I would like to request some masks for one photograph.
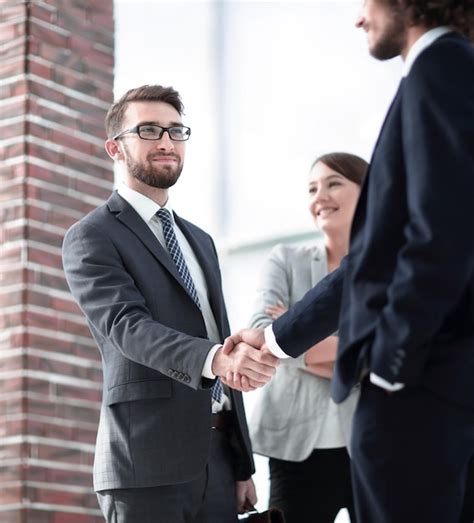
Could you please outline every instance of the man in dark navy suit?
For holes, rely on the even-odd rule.
[[[473,503],[470,493],[461,517],[470,462],[474,454],[474,245],[472,209],[474,202],[474,49],[469,40],[474,30],[473,0],[366,0],[356,26],[366,31],[370,53],[381,61],[400,55],[404,61],[403,78],[380,133],[354,219],[350,249],[339,270],[331,274],[265,331],[245,330],[233,336],[225,346],[227,352],[241,339],[281,357],[296,356],[337,329],[341,340],[332,385],[334,401],[343,402],[353,387],[361,384],[361,399],[354,418],[352,446],[353,473],[358,519],[364,523],[451,523],[473,521],[466,508]],[[258,385],[246,378],[228,375],[228,384],[248,391]]]

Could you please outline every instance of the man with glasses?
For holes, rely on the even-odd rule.
[[[183,106],[179,95],[172,87],[144,86],[129,91],[111,107],[106,117],[107,139],[105,148],[120,170],[122,183],[105,204],[85,217],[67,232],[63,248],[64,268],[73,295],[83,310],[102,355],[104,374],[104,388],[94,467],[94,484],[103,513],[108,522],[139,523],[235,523],[238,513],[256,503],[254,486],[250,478],[254,468],[241,394],[223,387],[218,377],[231,370],[239,371],[263,384],[271,378],[278,360],[243,344],[230,357],[222,352],[221,342],[229,333],[216,250],[210,236],[191,223],[179,217],[171,208],[168,191],[177,181],[182,171],[186,145],[192,130],[182,123]]]

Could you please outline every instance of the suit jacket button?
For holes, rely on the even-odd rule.
[[[399,372],[399,367],[394,364],[390,366],[390,369],[394,375],[398,376]]]
[[[173,369],[169,368],[171,369],[168,369],[168,374],[169,376],[173,376],[174,372]]]
[[[185,382],[188,383],[192,380],[191,379],[187,374],[184,379]]]

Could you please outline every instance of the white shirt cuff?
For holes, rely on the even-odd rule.
[[[391,383],[389,382],[372,372],[371,374],[370,372],[370,382],[377,386],[378,386],[388,391],[394,392],[403,389],[406,385],[401,383],[395,382],[397,383]]]
[[[204,364],[202,371],[202,377],[210,379],[214,379],[216,376],[212,371],[212,363],[215,355],[218,349],[222,347],[222,345],[220,344],[215,344],[209,351]]]
[[[264,332],[265,338],[265,342],[267,346],[273,355],[281,359],[285,359],[290,357],[279,347],[276,341],[275,336],[272,329],[272,325],[270,324],[265,328]]]

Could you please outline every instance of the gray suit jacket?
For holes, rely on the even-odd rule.
[[[323,424],[330,397],[330,381],[304,371],[304,354],[296,358],[283,360],[274,378],[258,395],[254,411],[250,423],[250,432],[254,451],[267,456],[292,461],[301,461],[307,458],[314,449]],[[271,318],[265,313],[265,309],[279,300],[289,307],[302,298],[303,295],[327,274],[326,252],[324,246],[292,246],[278,245],[273,250],[264,267],[255,310],[250,322],[252,327],[264,327],[271,323]],[[337,407],[346,444],[349,440],[352,417],[359,394],[355,390],[346,402]]]
[[[65,236],[63,248],[64,270],[73,295],[83,310],[102,355],[104,378],[103,400],[99,425],[94,466],[94,485],[96,490],[155,486],[185,482],[195,478],[206,466],[210,444],[211,404],[210,388],[213,382],[202,378],[201,373],[208,351],[215,344],[208,340],[201,312],[187,292],[172,260],[148,227],[130,205],[114,192],[106,204],[92,212],[71,228]],[[192,247],[205,275],[211,304],[222,339],[229,333],[216,251],[210,236],[192,224],[176,216],[176,221]],[[248,479],[254,470],[241,394],[230,391],[235,428],[230,436],[235,450],[236,479]]]

